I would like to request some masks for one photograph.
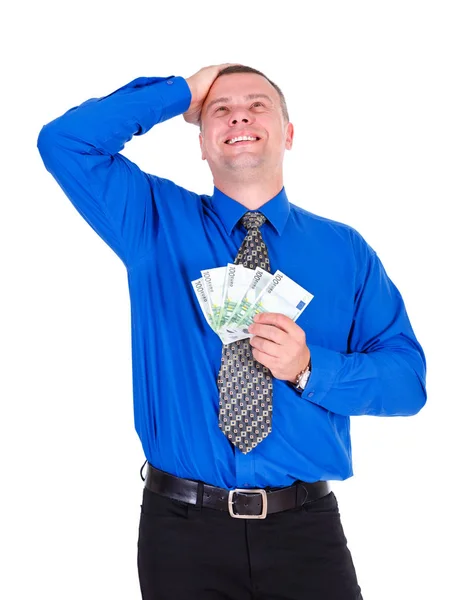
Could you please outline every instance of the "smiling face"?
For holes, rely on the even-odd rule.
[[[201,131],[199,138],[203,161],[207,160],[215,181],[224,177],[240,179],[263,175],[272,177],[281,174],[284,151],[291,148],[293,137],[293,125],[286,122],[283,116],[279,94],[264,76],[252,73],[234,73],[221,76],[214,82],[204,103],[201,115]]]

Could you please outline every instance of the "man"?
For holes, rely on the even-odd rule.
[[[424,353],[413,332],[400,293],[388,277],[376,253],[353,228],[306,211],[287,200],[282,171],[284,151],[292,147],[294,131],[281,90],[259,71],[240,65],[224,64],[203,68],[191,77],[140,77],[103,98],[92,98],[73,108],[42,128],[37,142],[44,164],[88,223],[119,256],[127,268],[131,306],[135,425],[148,463],[142,502],[138,544],[138,570],[143,600],[191,598],[352,600],[362,597],[330,481],[352,477],[349,419],[353,415],[414,415],[426,402]],[[250,327],[252,337],[224,345],[204,318],[191,284],[205,270],[231,262],[273,273],[278,269],[315,296],[296,322],[281,313],[262,313]],[[145,173],[119,152],[134,135],[143,135],[156,124],[182,113],[186,122],[200,126],[200,149],[213,174],[213,196],[195,194],[164,178]]]

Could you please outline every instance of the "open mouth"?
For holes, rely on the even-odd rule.
[[[262,139],[256,136],[240,136],[242,137],[234,138],[225,141],[224,143],[228,145],[244,145],[252,143],[254,143]]]

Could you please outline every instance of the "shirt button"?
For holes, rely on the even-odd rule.
[[[173,84],[173,80],[167,80],[167,84],[169,85]]]
[[[308,397],[310,397],[311,398],[314,394],[314,392],[310,392],[308,395]]]

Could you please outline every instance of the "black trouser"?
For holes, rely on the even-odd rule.
[[[138,572],[143,600],[362,600],[354,566],[341,523],[336,497],[333,493],[295,509],[267,515],[265,519],[254,520],[235,519],[227,512],[198,507],[164,497],[144,488],[141,509],[138,544]]]

